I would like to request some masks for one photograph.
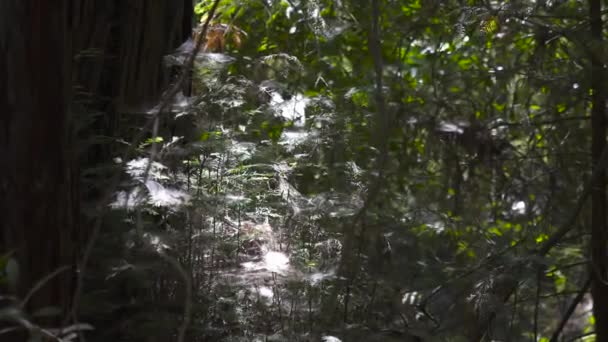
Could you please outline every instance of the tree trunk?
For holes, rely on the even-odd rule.
[[[71,93],[71,44],[68,0],[2,0],[0,4],[0,209],[2,213],[0,244],[0,253],[12,252],[19,266],[18,285],[14,294],[23,299],[33,287],[43,283],[30,299],[26,307],[28,311],[50,306],[61,308],[64,312],[69,308],[74,282],[74,270],[79,207],[78,196],[78,169],[75,164],[74,144],[72,132],[73,119],[70,113]],[[61,317],[44,322],[48,324],[59,324]],[[59,274],[42,281],[54,272]]]
[[[119,0],[87,0],[76,2],[73,9],[73,16],[76,26],[74,50],[76,63],[74,79],[81,92],[98,98],[106,102],[89,102],[97,105],[97,109],[107,110],[109,105],[115,106],[118,111],[131,111],[140,112],[154,106],[169,81],[169,74],[163,64],[163,57],[171,52],[185,41],[191,34],[193,11],[192,0],[158,0],[154,1],[138,0],[127,1]]]
[[[73,52],[75,57],[72,79],[77,92],[75,98],[81,116],[95,114],[79,135],[84,139],[102,136],[132,140],[130,134],[139,130],[138,125],[149,118],[144,113],[156,105],[171,80],[170,72],[163,64],[163,57],[177,48],[192,34],[193,0],[81,0],[72,8],[75,25]],[[107,199],[108,191],[112,191],[115,170],[99,167],[111,165],[111,158],[123,155],[124,144],[110,144],[106,142],[88,146],[80,157],[80,164],[83,170],[96,170],[83,180],[82,202],[96,209],[101,200]],[[83,309],[80,318],[96,327],[96,338],[100,340],[116,340],[131,339],[123,325],[131,313],[118,310],[110,314],[89,312]],[[96,248],[85,271],[88,276],[84,288],[84,293],[106,290],[107,284],[103,282],[105,271],[102,260],[97,253],[102,248]],[[117,230],[116,221],[103,218],[99,241],[109,236],[120,234]],[[95,210],[82,220],[89,226],[95,226],[103,213]]]
[[[606,170],[600,170],[592,192],[591,268],[592,284],[591,288],[594,304],[593,312],[595,319],[596,342],[608,342],[608,287],[605,282],[608,274],[607,250],[606,245],[607,241],[606,198]],[[591,117],[592,127],[592,156],[593,166],[598,163],[603,151],[606,147],[606,93],[604,83],[604,76],[602,38],[603,25],[601,15],[601,0],[590,0],[590,17],[592,38],[591,53],[591,63],[592,111]]]
[[[120,135],[121,122],[141,122],[142,115],[131,115],[125,117],[124,113],[135,113],[140,114],[153,107],[170,81],[170,75],[163,63],[163,57],[171,52],[181,44],[191,35],[193,14],[192,0],[157,0],[153,1],[135,0],[131,1],[115,0],[85,0],[76,2],[72,9],[72,16],[75,26],[73,50],[74,56],[73,78],[77,108],[82,114],[93,113],[97,114],[80,134],[85,138],[98,136],[115,137]],[[95,168],[118,154],[111,144],[90,145],[81,156],[82,168]],[[112,178],[106,175],[90,178],[87,193],[83,194],[83,200],[89,204],[101,198],[108,185],[102,181]]]
[[[162,64],[163,56],[178,46],[189,36],[192,19],[192,0],[137,1],[107,0],[1,0],[0,5],[0,209],[3,216],[0,222],[0,255],[12,251],[21,271],[14,294],[23,299],[32,288],[44,282],[27,303],[27,311],[50,306],[61,308],[65,314],[69,309],[74,287],[75,266],[84,230],[78,228],[80,207],[78,150],[82,142],[74,140],[76,118],[71,113],[84,113],[92,109],[102,114],[92,126],[84,130],[85,134],[112,134],[117,126],[117,112],[128,107],[145,108],[154,104],[170,79]],[[107,160],[108,153],[95,153],[90,157],[91,149],[87,149],[83,166]],[[43,322],[54,326],[62,321],[62,317]],[[60,271],[47,280],[42,279]]]

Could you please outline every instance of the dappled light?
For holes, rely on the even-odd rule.
[[[288,270],[289,266],[289,259],[284,253],[273,251],[268,251],[263,253],[261,261],[257,262],[245,262],[240,265],[247,271],[252,271],[263,270],[274,273],[280,274],[284,274]]]

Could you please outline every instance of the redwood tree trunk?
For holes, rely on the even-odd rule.
[[[608,342],[608,287],[606,283],[608,272],[607,252],[606,187],[606,174],[605,170],[599,170],[597,181],[594,185],[592,195],[591,269],[592,285],[591,290],[594,303],[593,312],[595,319],[596,342]],[[590,13],[591,31],[593,38],[591,48],[591,59],[592,112],[591,116],[592,128],[592,155],[593,165],[597,164],[606,146],[606,89],[604,85],[604,60],[602,36],[603,26],[601,15],[601,0],[590,0]]]
[[[79,134],[85,139],[101,136],[132,140],[129,131],[138,131],[138,125],[150,117],[140,114],[156,105],[170,81],[169,71],[163,64],[163,57],[177,48],[191,35],[193,11],[192,0],[77,0],[71,10],[75,28],[73,40],[74,61],[72,78],[76,93],[74,98],[75,108],[83,116],[96,113],[95,117]],[[112,165],[111,158],[123,155],[124,145],[107,143],[107,138],[103,144],[88,146],[80,157],[80,165],[83,171],[90,169],[101,170],[90,173],[82,184],[82,202],[94,208],[112,189],[115,171],[99,165]],[[128,306],[118,308],[110,314],[83,308],[80,319],[95,326],[95,340],[134,340],[124,323],[140,310],[135,304],[130,311]],[[98,253],[100,248],[94,248],[90,261],[85,269],[86,278],[84,294],[108,290],[108,284],[103,280],[107,269]],[[118,235],[116,221],[103,219],[99,242],[103,242],[106,237]],[[94,211],[82,219],[91,228],[98,223],[100,212]],[[135,297],[133,293],[124,294],[125,298],[114,298],[118,302],[144,299]]]
[[[78,96],[78,113],[93,110],[103,113],[102,119],[84,132],[88,134],[111,134],[116,125],[116,113],[124,108],[152,106],[168,82],[167,73],[163,71],[162,58],[182,43],[189,34],[192,17],[192,0],[145,1],[99,0],[0,0],[0,214],[0,256],[12,250],[20,268],[19,282],[14,294],[22,298],[44,278],[59,270],[63,271],[47,280],[29,301],[27,311],[50,306],[59,307],[65,312],[70,308],[79,243],[85,229],[79,229],[79,169],[76,149],[81,143],[74,140],[75,118],[72,114],[74,88]],[[84,159],[86,165],[103,162],[108,153],[96,154]],[[60,324],[62,317],[44,323]]]
[[[129,111],[140,112],[155,105],[169,80],[167,69],[163,65],[163,57],[182,44],[191,34],[193,11],[192,0],[157,0],[153,1],[141,0],[84,0],[73,2],[72,15],[76,30],[74,34],[74,48],[75,60],[74,81],[81,93],[89,96],[87,103],[94,104],[97,110],[107,111],[109,106],[115,106],[118,111]]]
[[[69,8],[69,0],[2,0],[0,4],[0,206],[1,218],[0,254],[13,251],[19,266],[20,273],[15,294],[22,298],[42,279],[64,267],[64,271],[48,280],[31,298],[26,307],[27,311],[51,306],[68,310],[72,290],[76,247],[75,240],[78,224],[78,170],[75,166],[72,136],[72,118],[70,114],[71,92],[71,46]],[[45,323],[59,324],[61,316]]]
[[[120,123],[126,120],[141,122],[141,115],[122,116],[125,112],[141,113],[154,106],[169,82],[169,72],[163,64],[163,57],[171,52],[180,45],[191,35],[193,15],[192,0],[157,0],[153,1],[141,0],[82,0],[74,1],[71,14],[75,29],[73,36],[73,46],[74,62],[72,75],[77,109],[85,115],[96,113],[95,120],[80,133],[83,138],[89,138],[97,136],[114,137],[122,133]],[[101,145],[88,146],[81,158],[82,169],[95,168],[118,154],[113,145],[105,143]],[[83,194],[83,200],[88,203],[98,200],[107,187],[102,181],[113,178],[106,175],[86,179],[92,183],[86,186],[87,193]],[[119,149],[124,145],[117,145]]]

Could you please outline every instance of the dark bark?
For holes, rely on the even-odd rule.
[[[600,170],[595,182],[591,195],[592,199],[591,256],[591,274],[592,282],[591,289],[594,305],[593,312],[595,319],[596,341],[601,342],[608,342],[608,286],[606,282],[608,271],[607,249],[606,190],[606,170]],[[591,147],[593,165],[597,165],[606,146],[606,93],[604,83],[604,76],[602,38],[603,25],[601,15],[601,0],[590,0],[590,17],[592,38],[591,54],[592,111],[591,115],[592,129],[592,149]]]
[[[78,90],[76,100],[83,117],[96,113],[80,133],[83,139],[100,136],[133,139],[129,136],[135,131],[139,135],[139,124],[147,120],[147,116],[139,115],[156,105],[172,80],[170,72],[163,64],[163,58],[184,42],[191,34],[193,11],[192,0],[157,0],[153,1],[137,0],[133,1],[115,0],[83,0],[73,7],[73,16],[76,23],[73,52],[76,57],[73,72],[74,87]],[[106,140],[101,143],[87,146],[80,158],[81,168],[86,169],[95,169],[95,173],[90,173],[82,187],[87,189],[81,195],[83,202],[93,209],[84,219],[88,226],[103,233],[99,239],[108,242],[107,237],[112,236],[116,239],[116,222],[103,217],[104,213],[98,210],[100,202],[108,199],[108,191],[113,191],[116,184],[115,170],[107,168],[100,170],[99,165],[112,165],[111,158],[124,155],[122,144],[110,144]],[[94,325],[99,338],[107,340],[124,339],[126,332],[115,328],[128,318],[117,313],[109,317],[104,314],[98,315],[89,311],[81,311],[81,319]],[[81,259],[81,265],[89,280],[84,283],[84,293],[101,290],[108,285],[103,282],[104,268],[98,261],[104,258],[96,253],[103,248],[99,247],[92,254],[90,263]],[[96,233],[92,232],[85,243],[101,246],[93,237]],[[137,293],[137,299],[145,299],[149,294]],[[125,300],[131,300],[131,295],[125,295]],[[81,296],[80,288],[76,298]]]
[[[71,12],[75,26],[74,39],[74,62],[73,77],[78,110],[87,115],[95,114],[90,123],[80,134],[85,138],[100,136],[119,136],[122,124],[125,120],[134,123],[134,116],[120,115],[126,112],[140,113],[154,106],[170,81],[170,72],[163,64],[163,57],[170,53],[190,36],[193,14],[192,0],[127,1],[117,0],[87,0],[76,1]],[[88,147],[81,160],[84,168],[95,167],[117,154],[116,148],[106,143]],[[107,187],[103,180],[112,178],[100,174],[98,178],[93,178],[84,199],[87,203],[103,197],[102,193]]]
[[[75,42],[74,46],[77,64],[75,76],[76,83],[85,93],[98,96],[110,104],[116,104],[119,108],[140,110],[155,104],[169,80],[168,73],[163,66],[163,57],[181,44],[191,35],[192,9],[192,0],[172,0],[152,1],[88,0],[76,2],[73,9],[73,17],[76,25]]]
[[[0,4],[0,214],[0,255],[12,250],[20,268],[19,283],[14,294],[22,298],[45,277],[62,268],[67,269],[46,282],[28,302],[27,310],[51,306],[61,308],[65,313],[70,309],[78,251],[86,230],[79,227],[80,208],[79,167],[87,167],[107,160],[111,153],[93,148],[77,151],[83,143],[75,140],[76,126],[82,126],[82,114],[93,110],[100,115],[80,132],[87,136],[100,134],[111,135],[116,131],[118,121],[117,112],[130,108],[146,108],[153,105],[169,81],[169,74],[163,66],[163,56],[178,46],[189,36],[192,19],[192,2],[188,0],[143,1],[99,0],[2,0]],[[54,325],[62,323],[62,317],[43,322]]]
[[[585,283],[577,295],[572,301],[570,305],[566,311],[562,319],[559,323],[557,328],[551,337],[550,342],[558,342],[560,335],[564,329],[564,328],[569,321],[576,309],[583,299],[586,293],[588,292],[591,285],[591,277]]]
[[[28,311],[50,306],[61,308],[65,311],[69,306],[73,284],[79,206],[78,199],[78,169],[75,164],[74,145],[72,131],[73,119],[70,114],[71,92],[70,72],[71,68],[71,46],[69,8],[69,1],[25,0],[6,0],[0,2],[0,209],[2,214],[0,244],[0,252],[14,251],[20,270],[16,295],[22,298],[43,278],[63,267],[67,267],[67,271],[62,272],[48,280],[30,299],[27,306]],[[61,316],[44,323],[57,324]]]
[[[191,28],[185,29],[192,22],[192,1],[188,0],[174,1],[176,0],[150,1],[142,0],[125,2],[119,0],[121,18],[120,25],[119,73],[120,77],[117,84],[117,103],[120,108],[129,109],[155,105],[168,81],[169,74],[162,65],[163,57],[184,42],[191,33]]]

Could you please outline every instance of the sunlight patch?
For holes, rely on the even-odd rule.
[[[148,180],[146,183],[146,187],[148,188],[150,195],[149,201],[153,206],[169,207],[178,206],[186,203],[190,200],[190,195],[180,190],[167,188],[159,183],[154,181]]]
[[[438,233],[440,233],[444,231],[445,229],[445,225],[443,222],[439,221],[434,221],[436,222],[429,222],[426,224],[428,228],[430,228],[434,230]]]
[[[148,178],[163,179],[169,179],[164,173],[168,168],[162,164],[157,162],[152,162],[151,166],[148,166],[149,162],[149,158],[140,158],[131,160],[127,163],[126,172],[132,177],[137,179],[141,179],[146,176],[145,174],[147,169],[149,167],[148,174]]]
[[[339,338],[332,336],[323,336],[322,339],[323,342],[342,342]]]
[[[268,299],[272,299],[274,295],[273,291],[270,287],[264,286],[260,287],[259,287],[258,291],[260,295],[260,296],[264,297]]]
[[[310,99],[305,97],[301,94],[296,94],[288,100],[284,100],[280,94],[276,92],[271,92],[271,98],[270,105],[276,109],[278,115],[288,120],[293,121],[295,127],[305,127],[305,111],[306,107],[310,101]]]
[[[114,209],[124,208],[127,209],[131,209],[139,205],[141,205],[145,202],[143,196],[141,196],[141,192],[139,188],[136,188],[131,191],[121,191],[115,194],[115,198],[116,197],[115,201],[110,204],[110,207]]]
[[[246,160],[252,157],[256,151],[256,147],[254,143],[243,142],[239,142],[233,139],[231,142],[230,150],[233,155],[240,160]]]
[[[309,275],[308,274],[308,279],[312,285],[316,285],[325,280],[329,280],[337,278],[336,277],[336,275],[335,270],[331,270],[327,272],[316,272]]]
[[[521,201],[518,201],[513,203],[511,208],[514,213],[521,215],[525,214],[526,209],[526,205],[525,202]]]
[[[249,271],[267,270],[274,273],[283,274],[289,269],[289,259],[287,255],[281,252],[272,251],[268,251],[263,255],[262,261],[256,262],[246,262],[241,264],[242,267]]]
[[[264,261],[266,268],[270,271],[277,273],[281,273],[285,271],[289,268],[289,258],[285,254],[281,252],[270,251],[264,255]]]
[[[281,136],[281,141],[278,143],[281,145],[286,146],[286,151],[291,152],[299,145],[305,142],[309,136],[309,132],[302,132],[288,131],[283,133]]]

